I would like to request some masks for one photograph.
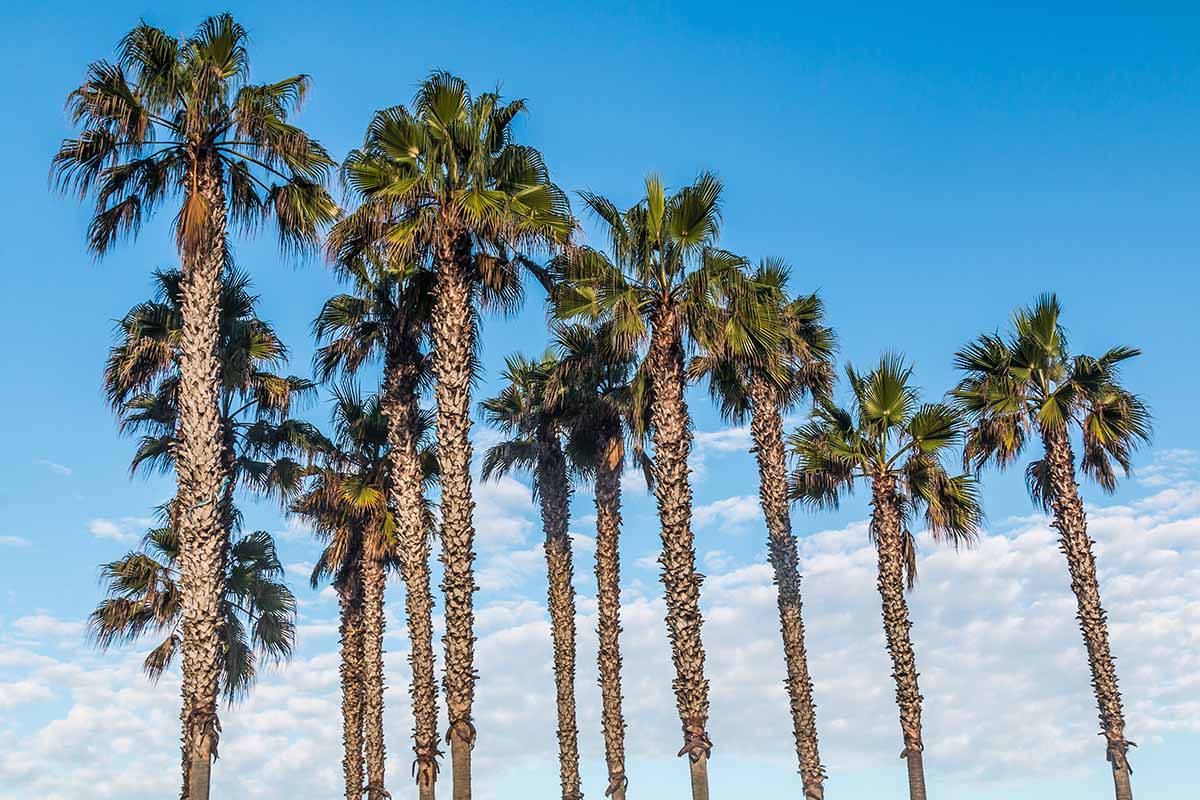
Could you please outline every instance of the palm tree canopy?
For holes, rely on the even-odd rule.
[[[944,403],[920,403],[918,390],[911,383],[912,370],[899,355],[887,354],[871,372],[861,373],[848,366],[846,371],[853,402],[847,410],[826,397],[817,398],[810,420],[789,437],[789,446],[798,461],[789,486],[793,498],[817,507],[836,507],[842,495],[852,490],[859,479],[893,481],[904,523],[920,512],[934,537],[960,545],[974,543],[983,519],[978,483],[972,475],[951,475],[944,464],[950,450],[962,440],[966,423],[959,409]],[[911,532],[903,531],[909,547],[909,585],[915,577]]]
[[[473,96],[465,81],[446,72],[435,72],[421,84],[409,108],[399,105],[377,112],[370,124],[362,147],[349,153],[342,167],[342,181],[359,205],[331,230],[329,249],[336,262],[351,263],[372,251],[386,263],[412,263],[428,258],[431,246],[443,236],[469,236],[473,249],[472,265],[485,302],[514,309],[522,298],[521,268],[542,272],[528,256],[533,251],[566,244],[574,227],[566,195],[553,183],[539,151],[516,142],[512,123],[527,108],[524,100],[505,101],[496,91]]]
[[[364,396],[356,384],[348,381],[333,387],[334,399],[331,417],[334,433],[315,448],[311,458],[315,463],[306,473],[310,479],[305,491],[292,502],[291,510],[309,521],[327,544],[312,573],[313,587],[328,578],[339,584],[352,573],[360,554],[387,559],[394,555],[395,521],[387,505],[388,455],[388,436],[387,421],[378,395]],[[433,416],[424,410],[417,418],[417,431],[426,488],[435,484],[438,477],[437,462],[432,438]],[[426,516],[431,534],[433,529],[433,510],[427,507]]]
[[[609,199],[589,192],[580,192],[581,198],[599,223],[608,242],[609,255],[591,247],[577,247],[551,261],[550,267],[557,286],[555,293],[556,314],[563,319],[582,317],[610,320],[612,341],[620,348],[633,351],[646,345],[654,321],[666,312],[673,315],[674,334],[687,337],[698,330],[715,305],[730,298],[731,285],[741,277],[745,259],[715,247],[720,226],[722,182],[712,173],[702,173],[693,183],[668,196],[660,179],[654,175],[646,177],[644,199],[623,212]],[[743,339],[729,346],[741,349],[770,347],[767,328],[751,325]]]
[[[229,702],[244,697],[255,679],[260,657],[276,664],[290,657],[294,644],[296,601],[284,581],[285,570],[279,560],[272,537],[263,530],[235,537],[230,548],[222,609],[223,624],[221,690]],[[181,645],[182,596],[178,568],[179,545],[177,531],[168,524],[149,530],[140,548],[115,561],[101,566],[101,577],[107,584],[107,596],[89,616],[90,633],[95,644],[104,651],[114,644],[139,640],[144,634],[164,637],[142,662],[147,675],[154,681],[169,667]]]
[[[531,475],[534,496],[539,492],[538,469],[539,454],[544,444],[541,440],[544,431],[552,431],[556,440],[567,410],[561,403],[552,405],[547,402],[547,383],[555,365],[554,355],[547,353],[537,360],[518,354],[506,357],[502,378],[506,382],[498,394],[480,402],[482,419],[507,438],[487,449],[482,466],[482,476],[485,481],[501,477],[513,471]]]
[[[1114,464],[1130,474],[1132,453],[1151,438],[1151,416],[1145,403],[1120,383],[1120,364],[1141,354],[1137,349],[1123,345],[1112,348],[1099,357],[1070,354],[1066,332],[1060,321],[1061,307],[1055,294],[1044,294],[1032,306],[1015,312],[1009,334],[984,334],[955,354],[955,366],[965,374],[951,395],[971,420],[964,451],[964,461],[979,470],[991,462],[1003,468],[1018,458],[1031,430],[1060,431],[1075,426],[1081,431],[1083,443],[1082,471],[1111,493],[1117,486]],[[1036,501],[1046,507],[1050,500],[1043,461],[1037,459],[1027,469],[1027,482]]]
[[[182,196],[183,206],[175,221],[180,245],[198,240],[205,201],[196,190],[195,164],[212,158],[219,166],[230,219],[249,230],[268,219],[274,220],[284,248],[310,247],[317,243],[321,228],[335,217],[336,207],[323,185],[334,163],[318,143],[288,120],[306,96],[310,82],[308,75],[296,75],[274,83],[250,84],[246,31],[228,13],[207,18],[189,38],[178,38],[142,22],[119,42],[116,61],[93,61],[82,85],[72,92],[66,105],[80,135],[63,141],[52,165],[60,187],[95,197],[96,211],[88,233],[89,247],[101,256],[123,235],[136,235],[145,218],[170,196]]]
[[[750,382],[760,378],[773,387],[782,409],[790,408],[807,395],[813,397],[830,394],[834,378],[833,362],[836,346],[833,330],[825,325],[823,303],[816,294],[789,298],[787,290],[790,269],[782,259],[768,258],[762,260],[746,281],[736,287],[745,297],[733,298],[706,319],[697,337],[702,353],[691,360],[688,371],[692,380],[708,377],[710,393],[726,419],[741,424],[752,409]],[[764,329],[766,334],[755,336],[754,331]],[[752,346],[737,346],[748,341]],[[765,343],[770,347],[754,347]]]
[[[316,386],[305,378],[279,375],[273,370],[287,361],[287,349],[270,324],[256,317],[256,299],[246,274],[230,267],[222,275],[218,349],[221,369],[220,414],[232,439],[235,452],[234,480],[255,491],[284,498],[298,490],[303,467],[298,458],[322,438],[315,426],[289,417],[295,404],[313,395]],[[105,394],[120,417],[121,429],[143,433],[132,464],[133,471],[145,468],[168,470],[173,466],[178,412],[179,362],[183,322],[181,291],[182,273],[177,270],[161,270],[154,272],[154,297],[133,307],[117,324],[117,342],[110,351],[104,374]]]

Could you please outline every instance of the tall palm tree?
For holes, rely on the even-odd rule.
[[[308,518],[329,543],[313,571],[314,586],[326,577],[333,577],[335,585],[346,594],[361,590],[362,642],[361,676],[367,799],[380,800],[389,796],[384,784],[386,756],[383,722],[384,704],[383,638],[385,629],[384,598],[387,571],[397,565],[394,543],[395,521],[387,506],[388,426],[378,395],[364,396],[355,384],[348,382],[334,387],[332,446],[323,448],[321,465],[311,469],[313,479],[304,493],[292,504],[292,510]],[[355,577],[361,586],[354,587]]]
[[[578,473],[593,480],[596,515],[596,549],[598,672],[602,698],[601,714],[608,780],[605,796],[625,800],[628,782],[625,772],[624,721],[622,703],[620,633],[620,539],[622,474],[627,461],[643,469],[648,485],[652,485],[652,466],[642,447],[648,428],[648,377],[637,369],[636,358],[612,346],[610,325],[558,324],[553,329],[554,368],[549,372],[546,388],[546,402],[564,417],[568,456]]]
[[[878,552],[878,581],[887,649],[892,661],[911,800],[926,800],[921,717],[922,704],[904,585],[911,589],[916,579],[916,546],[909,524],[920,511],[934,538],[968,546],[976,539],[982,519],[977,483],[971,475],[950,476],[943,462],[946,454],[962,437],[966,422],[957,408],[941,403],[919,404],[918,390],[910,384],[912,371],[898,355],[885,355],[871,372],[862,374],[848,366],[846,371],[853,399],[850,409],[839,408],[830,400],[818,397],[810,421],[794,432],[789,442],[799,462],[790,484],[793,497],[818,507],[832,507],[861,480],[870,481],[872,496],[871,534]]]
[[[299,488],[303,467],[297,458],[322,437],[311,424],[288,417],[292,408],[315,389],[308,380],[273,372],[287,360],[287,350],[270,325],[257,317],[248,277],[228,265],[222,276],[218,338],[219,386],[218,409],[222,481],[216,505],[223,531],[235,531],[240,523],[233,497],[238,487],[283,500]],[[133,472],[156,469],[165,473],[175,467],[182,432],[179,407],[184,319],[182,304],[183,273],[175,269],[154,272],[154,296],[134,306],[117,324],[117,341],[110,350],[104,373],[104,389],[124,431],[142,434],[131,467]],[[183,786],[186,793],[192,758],[192,740],[185,739],[182,751]],[[184,512],[175,504],[176,515]]]
[[[557,316],[566,319],[583,316],[611,321],[614,344],[626,352],[644,351],[651,383],[655,489],[663,546],[660,558],[676,677],[674,686],[684,739],[679,755],[689,757],[693,798],[704,800],[708,795],[707,763],[712,746],[708,733],[709,687],[705,677],[699,599],[702,577],[696,572],[688,462],[692,438],[690,417],[685,400],[685,349],[697,325],[717,307],[717,302],[742,275],[743,259],[714,247],[720,224],[721,181],[706,172],[669,197],[656,176],[646,178],[644,200],[622,212],[607,198],[586,192],[580,194],[607,236],[611,256],[583,246],[556,260],[553,269],[561,286],[555,291]],[[766,332],[757,327],[747,332],[755,337]]]
[[[552,355],[535,360],[519,355],[508,356],[502,378],[506,383],[497,395],[480,403],[485,421],[508,438],[487,449],[481,473],[485,481],[516,471],[531,474],[534,494],[538,499],[544,531],[548,581],[548,603],[553,644],[561,788],[563,800],[575,800],[581,796],[575,690],[576,639],[572,546],[569,528],[571,487],[569,467],[562,448],[563,406],[546,403],[546,383],[555,365]]]
[[[1030,463],[1025,474],[1033,499],[1052,516],[1067,562],[1088,659],[1117,800],[1131,800],[1132,794],[1125,723],[1114,660],[1110,650],[1106,613],[1102,608],[1094,556],[1075,473],[1075,457],[1071,439],[1072,427],[1080,429],[1083,448],[1082,471],[1110,493],[1117,487],[1114,464],[1130,474],[1132,452],[1151,439],[1151,416],[1143,401],[1120,384],[1120,364],[1141,352],[1128,346],[1114,347],[1098,358],[1071,354],[1061,321],[1061,307],[1055,295],[1047,294],[1014,314],[1010,335],[985,334],[955,354],[956,366],[966,374],[952,394],[972,420],[963,458],[978,470],[991,463],[1003,469],[1019,457],[1031,433],[1041,437],[1043,457]]]
[[[348,154],[342,172],[360,205],[350,216],[366,234],[333,246],[355,248],[354,242],[384,244],[388,263],[412,263],[427,254],[436,277],[432,335],[441,487],[441,553],[446,620],[444,689],[447,703],[455,800],[469,800],[471,793],[470,756],[476,734],[472,718],[474,695],[474,533],[470,465],[471,388],[476,347],[476,303],[493,301],[512,308],[520,299],[519,271],[532,251],[565,244],[573,228],[566,196],[551,182],[540,152],[515,142],[513,122],[525,108],[524,100],[506,102],[494,91],[473,96],[464,80],[439,71],[421,84],[410,109],[398,105],[375,114],[362,147]]]
[[[438,715],[435,673],[430,565],[431,546],[423,489],[428,474],[422,463],[422,437],[428,424],[419,406],[420,389],[428,380],[428,360],[422,348],[428,334],[433,274],[415,265],[383,266],[373,259],[357,257],[337,263],[339,271],[353,282],[354,293],[335,296],[325,303],[314,326],[319,340],[329,340],[317,352],[315,360],[319,376],[325,381],[338,371],[354,375],[363,364],[382,359],[385,370],[380,404],[388,425],[387,501],[395,518],[396,545],[406,592],[406,615],[410,638],[411,695],[414,721],[415,778],[421,800],[433,800],[438,769]],[[334,230],[335,241],[344,234],[340,224]]]
[[[254,682],[260,657],[275,663],[290,658],[294,642],[296,602],[284,581],[284,571],[271,536],[263,530],[235,538],[231,546],[222,607],[223,619],[221,693],[229,703],[245,696]],[[101,565],[101,577],[107,584],[107,596],[88,617],[91,636],[101,651],[121,642],[134,642],[146,635],[163,637],[142,662],[145,672],[155,682],[172,663],[181,647],[180,619],[182,602],[178,568],[179,544],[177,532],[168,524],[148,530],[139,549],[129,552],[119,560]]]
[[[793,299],[786,297],[788,266],[779,259],[766,259],[759,264],[748,285],[751,296],[727,306],[725,315],[714,315],[701,338],[706,350],[688,366],[691,378],[708,377],[710,391],[726,419],[740,426],[749,417],[760,481],[760,501],[768,531],[768,556],[774,571],[795,743],[806,799],[822,800],[825,772],[820,762],[815,707],[804,639],[798,548],[788,509],[786,454],[783,432],[783,415],[805,396],[827,396],[832,385],[834,344],[832,330],[824,325],[822,302],[814,294]],[[737,329],[763,324],[775,325],[775,347],[763,352],[729,347],[743,338]]]
[[[219,694],[222,584],[230,538],[219,509],[223,470],[218,405],[220,276],[229,256],[226,239],[229,222],[251,229],[265,218],[275,220],[284,247],[304,247],[316,243],[321,226],[332,218],[336,207],[322,186],[332,162],[322,147],[287,120],[290,112],[306,94],[309,81],[303,74],[269,84],[250,84],[246,31],[227,14],[207,18],[191,36],[179,39],[142,22],[120,41],[115,62],[95,61],[66,103],[79,136],[64,140],[52,164],[61,187],[95,197],[96,209],[87,237],[90,250],[102,257],[120,237],[135,235],[148,215],[169,198],[181,200],[174,222],[185,276],[180,288],[186,320],[180,347],[180,440],[177,457],[183,646],[182,739],[194,762],[185,776],[187,798],[207,800],[218,737],[217,704]]]

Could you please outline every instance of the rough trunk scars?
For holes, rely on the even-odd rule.
[[[346,800],[361,800],[364,775],[363,766],[363,677],[362,662],[363,652],[362,607],[356,578],[349,581],[349,585],[338,590],[341,617],[340,630],[340,649],[341,663],[339,669],[341,679],[344,753],[343,762]]]
[[[667,621],[676,676],[673,685],[683,730],[683,745],[678,755],[687,754],[693,763],[693,797],[697,796],[697,764],[705,764],[712,747],[706,728],[709,709],[708,683],[704,676],[705,655],[701,638],[702,618],[699,603],[702,576],[696,572],[693,536],[691,528],[691,494],[688,463],[691,441],[690,419],[684,396],[683,349],[677,322],[669,309],[655,315],[649,355],[654,395],[652,419],[655,454],[655,490],[661,526],[662,550],[659,559],[667,609]]]
[[[411,644],[409,660],[412,676],[410,688],[414,719],[413,735],[415,759],[413,772],[421,800],[432,800],[438,771],[437,692],[434,661],[432,616],[433,600],[430,585],[430,543],[422,486],[423,474],[417,437],[419,348],[404,323],[397,321],[389,333],[389,350],[385,375],[384,410],[388,421],[389,443],[389,504],[396,518],[398,547],[406,593],[405,606]]]
[[[447,739],[451,745],[453,796],[455,800],[471,800],[470,753],[475,737],[472,714],[476,675],[474,666],[473,595],[476,590],[473,566],[473,505],[470,470],[472,451],[470,439],[471,366],[474,347],[474,289],[469,238],[462,236],[443,243],[437,254],[438,282],[433,321],[435,392],[437,407],[438,456],[441,473],[441,560],[443,564],[446,630],[444,637],[445,672],[444,685],[449,721]]]
[[[385,626],[384,609],[384,596],[386,577],[383,562],[364,553],[362,570],[363,592],[363,617],[364,735],[368,800],[381,800],[390,796],[384,787],[386,753],[383,724],[383,698],[385,686],[383,663],[383,639]]]
[[[620,452],[619,431],[610,435],[608,447],[603,448],[595,482],[596,532],[596,567],[598,618],[598,680],[602,693],[602,723],[609,783],[605,794],[617,800],[624,800],[626,788],[624,741],[625,727],[622,711],[620,636],[620,587],[619,542],[621,519],[620,461],[608,458],[610,452]]]
[[[545,534],[544,546],[548,578],[548,603],[553,643],[561,787],[564,800],[581,798],[575,692],[576,638],[572,554],[569,527],[570,488],[566,466],[557,431],[552,426],[542,425],[538,432],[538,483],[540,510]]]
[[[901,755],[907,762],[911,800],[924,800],[926,796],[923,773],[921,718],[922,697],[919,690],[915,657],[910,636],[911,625],[904,593],[904,573],[902,547],[902,520],[895,478],[891,476],[880,476],[873,480],[872,525],[878,556],[878,588],[882,601],[882,616],[887,648],[892,661],[904,748]]]
[[[200,244],[185,248],[181,301],[183,328],[180,345],[179,440],[176,461],[178,487],[183,651],[182,716],[184,749],[191,751],[191,763],[185,774],[189,800],[208,800],[212,758],[216,757],[220,726],[217,715],[222,635],[221,603],[224,593],[224,568],[229,540],[222,518],[223,438],[218,404],[220,364],[218,351],[221,274],[225,257],[224,241],[226,212],[219,165],[213,161],[200,161],[195,182],[207,213],[206,230]]]
[[[792,715],[795,744],[806,797],[810,800],[822,800],[825,775],[819,756],[815,706],[805,647],[797,541],[792,532],[787,496],[786,453],[783,438],[783,428],[777,394],[765,380],[753,375],[749,386],[752,403],[751,431],[760,479],[760,500],[768,531],[768,552],[778,592],[777,598],[787,673],[786,683]]]
[[[1042,430],[1046,462],[1053,491],[1052,502],[1054,517],[1052,524],[1059,532],[1060,548],[1066,557],[1078,611],[1077,617],[1086,647],[1102,732],[1107,741],[1107,757],[1112,767],[1117,800],[1131,800],[1130,769],[1126,753],[1133,744],[1125,738],[1123,708],[1114,661],[1109,646],[1106,613],[1102,607],[1092,542],[1087,532],[1084,508],[1078,493],[1073,452],[1066,428]]]

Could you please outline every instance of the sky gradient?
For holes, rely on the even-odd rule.
[[[1184,15],[1046,14],[1008,9],[858,9],[841,17],[798,5],[688,3],[479,5],[288,2],[229,5],[252,35],[251,70],[257,81],[310,72],[314,88],[299,121],[338,158],[359,142],[372,110],[411,99],[416,82],[435,68],[530,101],[520,136],[542,150],[557,183],[633,203],[648,170],[677,187],[708,168],[726,181],[724,247],[751,257],[782,256],[793,265],[795,291],[821,291],[845,361],[866,365],[884,349],[905,352],[929,398],[952,386],[951,353],[1044,290],[1060,294],[1073,348],[1094,353],[1123,342],[1146,351],[1124,374],[1155,411],[1155,444],[1137,458],[1138,476],[1110,499],[1087,487],[1127,703],[1138,798],[1171,798],[1200,782],[1191,754],[1200,746],[1200,487],[1200,438],[1195,421],[1200,179],[1200,19]],[[171,495],[170,479],[129,480],[133,441],[119,437],[99,385],[114,320],[147,295],[150,270],[176,263],[168,212],[99,264],[83,247],[89,208],[48,189],[49,159],[69,129],[62,104],[91,60],[110,56],[117,39],[139,19],[185,34],[217,5],[67,2],[5,12],[2,145],[10,155],[0,202],[8,233],[0,239],[0,335],[6,451],[0,478],[0,800],[75,796],[146,798],[173,790],[178,689],[169,677],[151,688],[138,672],[139,649],[92,655],[79,626],[100,596],[96,567],[136,543],[153,506]],[[931,794],[941,797],[1063,799],[1100,797],[1109,784],[1061,557],[1015,472],[986,476],[987,537],[978,552],[956,556],[929,543],[913,610],[927,704]],[[694,479],[714,689],[714,797],[734,797],[745,784],[798,796],[753,468],[744,431],[725,427],[699,387],[690,396],[698,433]],[[481,719],[483,800],[552,795],[556,779],[543,566],[534,510],[523,484],[511,480],[480,490]],[[860,497],[833,514],[794,513],[803,544],[813,665],[831,789],[842,799],[893,796],[904,783]],[[306,586],[316,548],[307,532],[271,507],[245,502],[247,526],[277,532],[303,612],[297,660],[226,717],[227,744],[215,771],[223,796],[324,798],[336,791],[335,602]],[[626,684],[635,795],[685,797],[684,765],[676,762],[666,646],[653,562],[657,538],[650,500],[631,491],[624,542],[630,674]],[[319,260],[286,261],[267,238],[236,241],[236,253],[291,354],[290,371],[309,373],[312,317],[338,284]],[[406,798],[408,756],[401,590],[389,594],[389,790]],[[484,320],[485,397],[507,352],[545,347],[542,297],[533,286],[521,313]],[[590,496],[580,490],[575,503],[583,665],[591,657]],[[602,795],[597,699],[590,664],[579,676],[587,796]],[[130,762],[154,779],[125,786]],[[305,413],[323,424],[329,410],[324,398]],[[477,450],[492,439],[477,425]]]

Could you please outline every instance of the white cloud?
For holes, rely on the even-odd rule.
[[[717,525],[725,529],[760,521],[762,517],[759,499],[754,496],[745,495],[727,498],[696,507],[693,512],[693,522],[698,527]]]
[[[9,535],[0,535],[0,546],[7,546],[12,547],[27,548],[32,546],[32,542],[24,537]]]
[[[136,517],[124,517],[119,519],[103,518],[94,518],[88,521],[87,526],[88,531],[97,538],[106,539],[127,543],[136,541],[154,521],[148,518]]]
[[[956,553],[920,535],[921,581],[910,599],[925,708],[927,769],[979,787],[1018,771],[1026,780],[1100,775],[1106,768],[1066,569],[1046,520],[1034,517],[983,537],[977,549]],[[14,703],[45,704],[49,694],[62,702],[52,719],[17,717],[0,729],[0,784],[15,797],[148,799],[175,791],[178,678],[169,674],[157,688],[144,683],[138,664],[142,653],[50,655],[39,646],[11,646],[4,636],[65,636],[71,624],[37,614],[0,630],[0,697],[10,685]],[[1200,488],[1089,510],[1132,737],[1146,746],[1179,732],[1200,730]],[[875,555],[863,522],[807,536],[800,541],[810,666],[816,685],[823,757],[833,777],[863,768],[890,768],[902,782],[899,735],[875,589]],[[223,715],[222,756],[215,771],[217,796],[317,798],[337,795],[340,778],[337,673],[327,619],[313,619],[294,663],[282,670],[267,670],[249,701]],[[764,753],[778,754],[781,779],[797,782],[787,745],[790,733],[771,570],[764,562],[740,566],[725,553],[713,549],[702,556],[709,575],[702,589],[712,702],[711,732],[726,770]],[[478,786],[493,788],[512,770],[536,770],[548,792],[553,785],[555,749],[548,621],[540,591],[481,604],[478,610]],[[673,768],[678,727],[670,685],[672,673],[658,585],[629,580],[623,603],[626,707],[631,768],[642,769],[648,758]],[[410,797],[407,756],[410,725],[405,639],[395,634],[387,640],[389,789],[398,800]],[[586,774],[599,775],[602,753],[595,671],[595,602],[586,594],[579,597],[579,719]],[[540,544],[531,542],[507,554],[519,577],[544,570]],[[389,631],[401,631],[402,592],[389,594]],[[630,542],[654,536],[652,528],[628,526]]]
[[[64,477],[72,475],[73,471],[70,467],[45,459],[43,459],[38,462],[49,471],[57,475],[64,476]]]
[[[46,614],[35,614],[21,617],[11,622],[11,627],[23,635],[39,641],[69,639],[77,639],[83,634],[83,624],[78,622],[64,621]]]

